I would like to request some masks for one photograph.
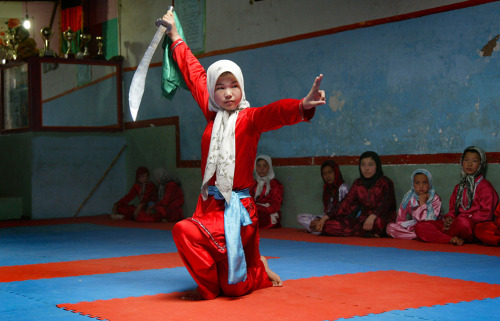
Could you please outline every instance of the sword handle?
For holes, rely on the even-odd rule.
[[[157,27],[164,26],[166,28],[166,32],[170,32],[171,28],[171,25],[162,19],[160,18],[156,20],[155,24]],[[167,13],[169,12],[173,12],[174,8],[173,6],[169,6],[167,9]]]

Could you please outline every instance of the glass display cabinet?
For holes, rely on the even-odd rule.
[[[122,61],[54,58],[50,57],[34,57],[25,62],[18,62],[0,65],[1,133],[32,130],[37,131],[119,131],[123,130],[122,84]]]
[[[9,131],[22,130],[29,129],[30,125],[29,118],[29,114],[30,110],[29,105],[29,95],[28,64],[29,63],[23,62],[12,64],[6,68],[2,68],[0,71],[0,81],[1,89],[0,93],[1,107],[1,129]]]

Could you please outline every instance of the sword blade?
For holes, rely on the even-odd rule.
[[[166,27],[162,25],[159,25],[157,30],[142,59],[141,60],[135,72],[130,86],[129,95],[129,106],[131,114],[134,122],[137,117],[138,112],[144,91],[146,78],[150,63],[154,53],[166,30]]]

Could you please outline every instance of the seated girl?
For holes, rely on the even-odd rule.
[[[164,167],[153,169],[153,175],[158,185],[158,200],[154,205],[154,210],[161,221],[176,222],[181,220],[185,217],[183,215],[184,195],[179,182],[167,172]]]
[[[111,218],[116,219],[131,219],[135,220],[139,217],[146,215],[145,211],[157,200],[156,185],[150,181],[150,177],[149,170],[145,167],[140,167],[136,169],[135,183],[127,194],[117,202],[113,206]],[[140,200],[137,206],[130,204],[136,197]]]
[[[334,236],[352,236],[379,237],[385,234],[385,228],[388,222],[395,222],[396,210],[396,206],[394,186],[392,181],[383,174],[381,161],[377,153],[370,151],[366,151],[360,156],[359,163],[359,169],[360,177],[355,180],[350,190],[340,204],[337,210],[332,213],[328,213],[319,220],[315,227],[317,232],[322,232],[322,234]]]
[[[336,210],[342,200],[349,191],[349,186],[344,181],[342,174],[338,165],[334,160],[327,160],[321,165],[320,172],[324,183],[323,188],[323,216]],[[306,231],[316,234],[321,234],[313,228],[321,218],[320,216],[309,214],[298,214],[297,219],[298,223],[306,229]]]
[[[466,242],[470,242],[474,241],[474,227],[479,222],[491,220],[496,206],[498,202],[498,195],[491,183],[484,177],[486,170],[487,163],[485,153],[481,148],[474,146],[470,146],[465,149],[461,158],[461,181],[455,187],[449,202],[449,212],[445,215],[444,220],[419,222],[415,227],[415,231],[418,238],[425,242],[442,243],[450,243],[456,245],[462,245]]]
[[[414,171],[411,176],[412,186],[410,190],[405,195],[399,209],[395,223],[387,223],[386,231],[389,236],[400,239],[415,239],[417,237],[414,231],[416,223],[422,221],[435,220],[440,218],[441,204],[441,198],[435,192],[432,182],[432,176],[430,172],[424,169],[419,169]]]
[[[184,196],[179,182],[170,175],[168,173],[165,168],[161,167],[153,170],[153,177],[158,186],[157,194],[158,196],[158,201],[149,205],[146,211],[141,211],[136,218],[137,221],[146,222],[176,222],[183,219],[183,211],[182,207],[184,203]]]
[[[261,228],[277,228],[281,227],[281,211],[280,211],[283,199],[283,194],[284,190],[282,184],[276,179],[272,165],[272,161],[270,157],[266,155],[261,155],[256,158],[254,170],[254,182],[250,189],[250,195],[255,201],[257,209],[259,226]]]

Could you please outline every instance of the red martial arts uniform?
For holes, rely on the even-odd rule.
[[[154,208],[156,212],[156,215],[159,220],[165,219],[170,222],[175,222],[179,221],[183,219],[183,211],[182,207],[184,203],[184,196],[181,188],[178,184],[173,181],[165,183],[163,198],[156,203],[155,202]]]
[[[183,193],[179,185],[173,181],[170,181],[165,184],[163,197],[154,204],[152,213],[148,213],[142,210],[137,216],[136,221],[145,222],[161,222],[159,221],[177,222],[183,219],[183,211],[182,207],[184,203],[184,198]]]
[[[477,238],[487,245],[500,246],[500,202],[497,207],[496,206],[494,221],[489,221],[478,223],[475,227],[474,231]]]
[[[211,194],[205,201],[200,194],[195,212],[192,217],[179,222],[173,228],[174,241],[187,269],[198,285],[198,290],[203,299],[212,299],[221,294],[229,296],[242,296],[260,288],[272,286],[260,257],[259,247],[258,220],[255,202],[251,197],[240,199],[249,214],[252,224],[241,227],[241,236],[247,267],[247,277],[245,281],[234,284],[228,284],[228,262],[224,226],[225,200],[216,200]],[[235,162],[233,190],[241,190],[249,188],[253,182],[253,171],[258,143],[261,133],[308,120],[313,117],[315,109],[303,110],[298,99],[283,99],[261,108],[245,108],[238,113],[235,129]],[[182,40],[172,43],[174,61],[176,61],[188,87],[203,113],[208,123],[202,136],[201,151],[201,160],[202,178],[206,166],[212,132],[216,113],[209,110],[207,82],[206,72]],[[215,175],[210,180],[209,185],[215,185]]]
[[[491,220],[496,206],[498,202],[498,195],[491,183],[485,179],[481,174],[474,181],[482,180],[477,185],[473,201],[470,208],[466,210],[460,205],[458,211],[458,216],[455,215],[456,211],[456,201],[459,184],[456,185],[449,202],[449,212],[445,215],[444,219],[450,216],[454,218],[453,222],[448,230],[444,231],[444,220],[434,221],[426,221],[418,222],[415,227],[415,233],[419,239],[426,242],[439,243],[449,243],[452,238],[456,236],[467,242],[472,242],[474,239],[474,227],[479,222]],[[465,190],[463,193],[462,204],[467,204],[467,194]]]
[[[340,204],[338,210],[331,213],[326,214],[331,218],[325,222],[323,229],[323,234],[334,236],[362,236],[368,232],[380,235],[384,235],[386,223],[395,221],[396,211],[396,205],[394,187],[393,182],[388,178],[383,176],[378,179],[374,185],[368,188],[363,185],[360,179],[355,180],[350,190]],[[370,214],[374,214],[377,216],[371,231],[363,231],[363,224]]]
[[[142,192],[142,186],[136,182],[130,190],[127,195],[126,195],[116,203],[117,205],[116,213],[123,215],[125,219],[133,219],[133,213],[137,207],[129,204],[132,200],[139,196],[140,202],[143,206],[136,220],[140,221],[140,217],[147,215],[145,212],[147,209],[148,204],[155,202],[157,201],[157,195],[155,183],[149,182]]]
[[[259,223],[259,227],[264,228],[276,228],[281,227],[281,211],[280,211],[283,199],[283,194],[284,190],[282,184],[276,179],[272,179],[270,182],[270,192],[265,196],[267,188],[264,184],[261,194],[255,199],[255,193],[256,191],[258,182],[254,180],[254,183],[250,189],[250,194],[255,200],[257,208]]]

